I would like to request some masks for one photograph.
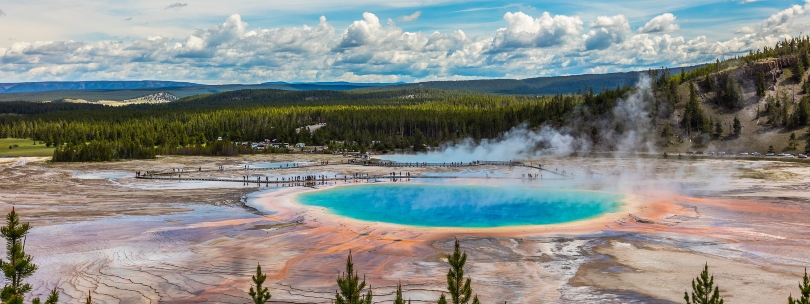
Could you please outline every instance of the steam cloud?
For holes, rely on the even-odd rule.
[[[468,162],[478,160],[507,161],[538,161],[546,170],[566,172],[575,179],[542,179],[544,187],[569,189],[576,188],[632,194],[639,189],[655,189],[656,193],[663,195],[670,193],[701,193],[723,189],[734,180],[731,171],[717,170],[717,166],[708,166],[702,162],[682,162],[675,165],[640,157],[625,157],[631,153],[642,152],[657,155],[656,142],[658,134],[652,109],[656,102],[651,78],[642,77],[635,89],[622,99],[615,102],[612,110],[596,121],[583,115],[573,115],[564,127],[556,128],[545,126],[533,129],[523,124],[504,133],[496,139],[486,139],[479,142],[469,139],[429,152],[410,155],[381,156],[380,158],[401,162]],[[611,159],[606,161],[557,160],[553,158],[590,153],[597,150]],[[514,186],[514,181],[492,179],[487,181],[487,185]],[[540,175],[544,172],[521,169],[510,169],[510,174],[529,172]],[[489,170],[486,174],[498,174]],[[592,133],[593,128],[597,130],[597,134]],[[448,198],[451,202],[456,198]]]
[[[594,142],[589,138],[576,131],[574,127],[592,123],[599,131],[599,143],[608,143],[615,148],[616,155],[641,150],[649,152],[655,152],[654,137],[654,127],[648,109],[650,102],[654,97],[650,79],[645,76],[640,79],[635,90],[625,98],[617,102],[612,112],[612,119],[607,118],[601,121],[591,122],[572,120],[564,127],[559,129],[544,125],[538,129],[530,129],[524,124],[511,129],[495,139],[485,139],[478,142],[469,138],[434,151],[412,155],[383,156],[380,158],[401,162],[468,162],[478,160],[504,161],[509,160],[522,160],[546,156],[560,157],[588,151],[596,147]],[[623,130],[619,131],[614,130],[612,123],[617,121],[623,124]]]

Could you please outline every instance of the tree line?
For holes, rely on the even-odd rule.
[[[562,124],[575,106],[583,101],[581,96],[559,95],[551,97],[465,94],[429,90],[356,93],[334,92],[310,92],[317,98],[323,98],[329,102],[315,100],[294,105],[261,101],[269,95],[254,91],[248,92],[237,91],[188,99],[175,106],[162,105],[112,108],[108,107],[89,107],[65,112],[61,105],[29,103],[0,103],[0,113],[15,115],[0,115],[0,137],[31,138],[57,147],[54,160],[75,161],[154,157],[154,154],[211,155],[231,155],[235,153],[217,153],[219,148],[206,148],[221,139],[230,142],[274,140],[279,142],[327,145],[334,140],[362,147],[372,147],[375,143],[382,149],[402,149],[412,147],[416,141],[429,146],[436,146],[443,142],[467,138],[479,139],[495,137],[515,126],[525,123],[532,127],[544,124]],[[307,93],[272,92],[273,98],[302,97]],[[324,127],[310,133],[304,126],[326,122]],[[222,106],[205,106],[216,103],[224,99]],[[240,101],[239,106],[231,106],[234,99]],[[252,153],[244,149],[239,153]]]

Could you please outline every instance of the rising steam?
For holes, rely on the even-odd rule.
[[[608,145],[618,153],[625,153],[639,150],[654,152],[655,129],[648,110],[654,95],[649,77],[643,76],[638,83],[636,89],[624,99],[618,101],[612,112],[612,117],[596,121],[583,121],[576,119],[571,120],[566,127],[558,128],[543,126],[538,129],[531,129],[525,124],[516,127],[493,139],[485,139],[478,142],[469,138],[457,143],[451,144],[434,151],[412,155],[383,156],[382,158],[401,162],[468,162],[478,160],[522,160],[546,156],[559,157],[588,152],[593,148]],[[599,130],[598,141],[594,142],[591,138],[575,131],[585,125],[592,125]],[[619,132],[613,127],[615,122],[620,122],[623,127]]]

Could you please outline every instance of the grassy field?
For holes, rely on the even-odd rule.
[[[48,147],[43,143],[37,143],[34,146],[34,141],[29,139],[7,138],[2,138],[0,141],[0,157],[36,156],[52,156],[53,154],[54,148]],[[11,149],[8,147],[17,144],[19,147]]]

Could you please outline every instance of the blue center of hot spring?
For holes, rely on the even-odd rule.
[[[604,213],[617,211],[621,204],[621,195],[598,192],[542,189],[523,187],[504,187],[445,185],[404,184],[375,184],[332,188],[327,190],[299,194],[296,200],[305,205],[326,207],[336,214],[361,220],[427,227],[460,227],[477,228],[564,223],[594,217]]]

